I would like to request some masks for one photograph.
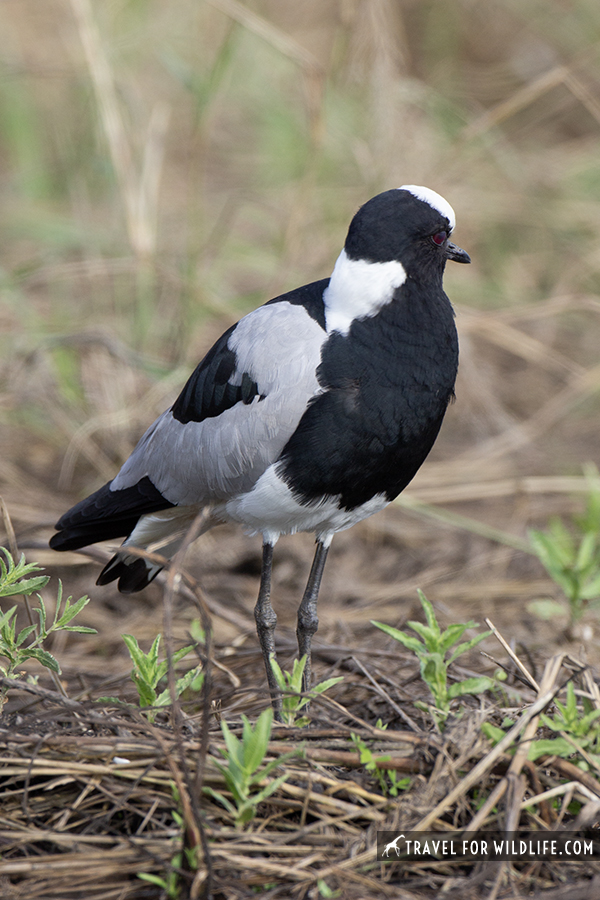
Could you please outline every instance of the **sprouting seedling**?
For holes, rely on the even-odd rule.
[[[37,619],[17,632],[17,605],[5,611],[0,610],[0,657],[7,661],[0,665],[0,671],[5,677],[14,678],[25,661],[34,659],[57,676],[61,671],[58,661],[43,645],[51,634],[61,631],[81,633],[97,633],[93,628],[70,624],[89,602],[89,598],[85,595],[72,604],[72,597],[63,598],[62,585],[59,580],[54,616],[49,624],[46,604],[38,590],[46,586],[50,580],[48,576],[32,574],[43,570],[35,563],[27,563],[23,554],[17,563],[5,548],[0,549],[5,558],[0,557],[0,597],[21,596],[29,597],[35,594],[39,604],[31,610],[31,617]],[[3,687],[0,692],[0,711],[6,699],[7,688]]]
[[[551,716],[545,713],[540,713],[540,723],[554,734],[530,741],[527,757],[531,762],[542,756],[555,756],[561,758],[572,759],[579,768],[588,771],[590,758],[596,766],[600,765],[600,712],[586,696],[578,697],[573,682],[569,681],[566,688],[566,700],[564,704],[556,698],[554,702],[557,712]],[[483,723],[481,727],[482,733],[495,744],[505,736],[506,732],[515,723],[508,717],[500,727],[488,722]]]
[[[420,589],[418,593],[426,618],[426,624],[409,620],[408,625],[419,637],[411,636],[406,632],[385,624],[374,621],[372,623],[413,652],[419,660],[421,676],[428,686],[434,701],[433,707],[418,702],[414,704],[420,708],[429,709],[438,725],[444,721],[450,710],[450,702],[461,695],[478,694],[495,686],[494,680],[486,676],[474,677],[448,684],[448,668],[458,657],[469,651],[488,636],[491,632],[487,631],[455,646],[467,630],[479,627],[474,621],[460,624],[451,624],[443,632],[438,624],[432,605]]]
[[[122,634],[133,664],[131,678],[137,689],[140,707],[144,708],[149,721],[154,722],[159,709],[169,705],[174,699],[178,699],[185,690],[201,691],[204,679],[201,665],[196,666],[175,681],[175,697],[171,697],[171,692],[168,687],[160,691],[160,682],[167,676],[169,664],[167,659],[159,660],[159,653],[161,634],[157,634],[147,654],[141,649],[137,640],[133,635]],[[196,649],[192,644],[180,649],[172,654],[172,665],[175,665]],[[103,701],[121,702],[113,698],[104,697]]]
[[[574,516],[570,528],[559,518],[552,518],[546,531],[531,530],[529,536],[534,552],[550,576],[563,591],[569,602],[569,614],[571,626],[581,619],[587,609],[600,604],[600,490],[594,487],[589,493],[584,516]],[[554,606],[548,601],[535,601],[531,607],[541,615],[553,614]]]
[[[283,723],[291,726],[304,727],[310,723],[310,719],[306,716],[297,717],[300,711],[308,706],[312,697],[323,692],[343,680],[342,676],[334,677],[312,686],[308,696],[301,696],[303,675],[306,663],[306,655],[299,660],[294,658],[292,672],[282,670],[276,660],[272,659],[271,664],[277,684],[283,695],[281,712]]]
[[[228,764],[214,763],[222,774],[233,800],[207,786],[203,790],[220,803],[234,818],[236,826],[241,827],[248,823],[254,818],[258,804],[267,799],[286,781],[288,774],[284,774],[266,783],[263,788],[260,785],[276,767],[286,760],[296,755],[298,751],[287,753],[263,765],[264,759],[268,749],[273,719],[273,710],[269,708],[263,711],[253,727],[246,716],[242,716],[243,727],[241,739],[232,733],[226,722],[222,721],[221,725],[226,747],[220,751]]]
[[[400,791],[405,790],[410,786],[411,777],[400,777],[395,769],[384,769],[382,765],[391,757],[388,756],[378,756],[374,752],[360,736],[352,733],[351,739],[359,755],[360,762],[370,774],[377,778],[382,793],[386,796],[397,797]],[[381,727],[381,723],[377,722],[377,727]]]

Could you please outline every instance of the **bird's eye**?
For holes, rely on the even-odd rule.
[[[448,238],[448,233],[445,231],[441,231],[431,236],[432,241],[437,245],[440,246],[445,243]]]

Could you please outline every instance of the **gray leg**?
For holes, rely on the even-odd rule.
[[[309,690],[311,683],[311,641],[318,628],[317,605],[318,594],[329,547],[324,545],[321,541],[317,541],[316,549],[307,585],[298,612],[297,638],[300,659],[306,654],[306,663],[303,679],[303,691]]]
[[[271,660],[276,658],[274,635],[277,619],[276,614],[271,604],[271,580],[273,549],[273,544],[264,542],[263,547],[261,577],[258,599],[254,611],[258,637],[263,655],[274,715],[276,721],[281,721],[282,697],[271,667]]]

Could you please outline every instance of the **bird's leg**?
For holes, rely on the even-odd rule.
[[[299,657],[306,656],[306,662],[303,677],[303,691],[309,691],[311,683],[311,641],[318,628],[317,604],[318,595],[329,546],[318,540],[308,581],[298,612],[297,637],[298,641]]]
[[[254,612],[258,636],[264,660],[267,678],[275,720],[282,721],[282,697],[271,666],[271,660],[276,659],[274,635],[277,617],[270,600],[273,551],[273,544],[264,541],[263,545],[260,589]]]

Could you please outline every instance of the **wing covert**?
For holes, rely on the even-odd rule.
[[[303,305],[286,302],[284,296],[280,302],[268,304],[253,311],[220,338],[193,373],[177,401],[148,430],[111,485],[113,490],[122,490],[147,476],[164,498],[174,505],[215,504],[251,489],[262,474],[277,458],[297,426],[310,399],[321,390],[316,374],[327,333]]]

